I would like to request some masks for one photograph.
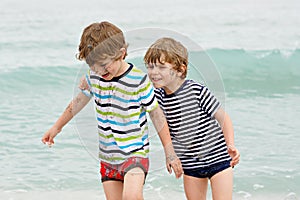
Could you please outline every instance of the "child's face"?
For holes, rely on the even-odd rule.
[[[92,66],[89,68],[104,79],[106,80],[110,80],[115,77],[117,77],[123,74],[126,71],[123,71],[124,67],[123,68],[123,63],[121,59],[117,60],[107,59],[106,60],[99,62],[96,63]]]
[[[151,63],[147,64],[147,70],[149,77],[153,84],[155,88],[163,88],[167,91],[171,92],[171,93],[175,92],[171,89],[176,88],[177,88],[178,82],[182,80],[180,77],[181,75],[180,73],[174,70],[173,65],[173,64],[166,62],[162,64],[161,63],[157,61],[156,63]]]

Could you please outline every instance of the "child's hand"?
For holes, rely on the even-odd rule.
[[[86,80],[85,76],[84,76],[82,77],[81,77],[78,87],[80,90],[88,90],[89,88],[89,86]]]
[[[168,144],[170,145],[166,145],[164,148],[166,156],[166,161],[167,169],[170,174],[172,173],[172,167],[175,174],[176,178],[180,178],[183,173],[182,165],[181,164],[180,160],[177,156],[173,148],[172,144]]]
[[[232,167],[238,164],[239,162],[240,157],[240,153],[239,153],[238,149],[237,149],[233,146],[228,146],[228,152],[232,159],[231,164],[230,162],[231,167]]]
[[[42,138],[42,142],[45,144],[47,144],[50,148],[54,143],[54,137],[62,130],[55,128],[57,127],[53,127],[51,128],[46,132]]]
[[[168,155],[166,158],[166,163],[168,172],[171,174],[172,172],[172,167],[173,169],[173,170],[175,174],[176,178],[180,178],[183,173],[183,171],[181,163],[179,158],[175,155]]]

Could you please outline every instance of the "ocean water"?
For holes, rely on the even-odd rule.
[[[299,148],[300,82],[300,20],[299,16],[300,4],[297,0],[266,0],[256,1],[218,0],[165,1],[161,2],[157,0],[146,2],[135,0],[125,2],[116,0],[106,1],[59,1],[43,2],[36,0],[2,0],[0,16],[0,155],[0,200],[61,199],[104,199],[104,194],[99,178],[99,165],[96,158],[97,146],[93,108],[90,104],[64,128],[61,134],[57,136],[54,147],[49,148],[41,143],[41,138],[44,133],[55,121],[76,93],[78,80],[87,68],[83,63],[75,59],[80,36],[84,27],[93,22],[107,20],[112,22],[124,30],[129,46],[129,55],[128,60],[143,68],[141,59],[146,48],[157,38],[163,36],[172,36],[184,43],[191,51],[190,56],[189,77],[206,83],[220,99],[233,122],[235,131],[235,143],[241,154],[241,161],[234,169],[234,199],[262,199],[289,200],[300,199],[300,152]],[[144,187],[144,199],[185,199],[183,189],[182,179],[177,179],[167,173],[164,167],[163,153],[157,135],[151,130],[151,168]],[[212,198],[208,192],[208,199]]]

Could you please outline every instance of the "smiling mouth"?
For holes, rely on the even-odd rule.
[[[109,75],[109,73],[108,73],[101,75],[103,78],[107,78]]]
[[[157,82],[155,81],[160,81],[162,79],[158,78],[151,78],[152,81]]]

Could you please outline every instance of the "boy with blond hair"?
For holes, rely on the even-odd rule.
[[[239,162],[239,152],[234,146],[234,135],[232,123],[230,117],[221,107],[220,103],[205,85],[186,79],[188,62],[188,51],[181,43],[171,38],[161,38],[151,45],[144,57],[149,77],[156,88],[155,93],[160,106],[165,113],[170,130],[172,141],[176,152],[181,161],[184,172],[184,188],[187,199],[192,200],[202,200],[206,199],[208,180],[210,180],[212,191],[212,196],[214,200],[232,200],[233,176],[233,172],[232,167]]]
[[[148,112],[163,144],[165,152],[167,168],[171,174],[172,167],[177,178],[181,176],[182,170],[180,161],[176,155],[173,148],[167,123],[155,97],[153,87],[146,74],[136,68],[133,64],[128,63],[124,60],[127,54],[127,46],[122,31],[114,25],[108,22],[103,22],[99,23],[94,23],[85,28],[82,34],[79,49],[78,59],[86,61],[90,69],[80,85],[85,89],[83,93],[79,93],[77,97],[73,99],[69,105],[53,126],[45,133],[42,139],[43,143],[51,145],[54,144],[54,138],[62,129],[89,101],[92,97],[95,106],[98,125],[100,169],[101,177],[105,194],[108,200],[143,199],[143,187],[149,166],[149,146],[148,129],[146,112]]]

